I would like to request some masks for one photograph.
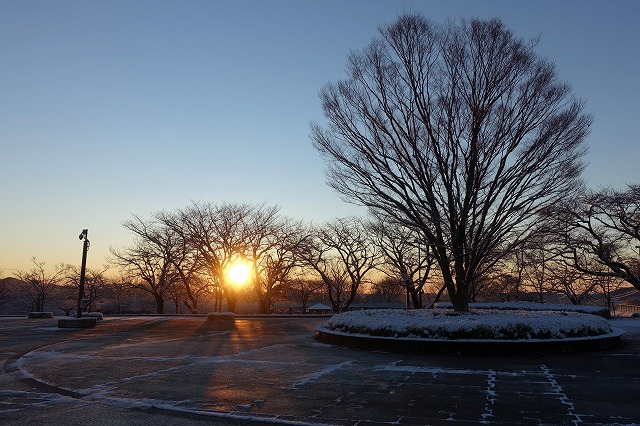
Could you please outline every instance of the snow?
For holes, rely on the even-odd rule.
[[[513,310],[540,311],[560,311],[577,312],[590,313],[594,314],[609,310],[607,308],[599,306],[577,305],[549,304],[545,303],[523,302],[517,301],[519,302],[505,302],[483,303],[470,303],[469,306],[472,309],[490,309]],[[452,308],[452,304],[449,302],[440,302],[436,304],[436,308]]]
[[[331,307],[328,306],[321,303],[318,303],[306,309],[309,311],[312,310],[331,310]]]
[[[617,317],[612,319],[611,324],[616,327],[628,332],[636,333],[640,332],[640,316],[636,317],[625,317],[627,318]]]
[[[323,369],[309,375],[308,375],[290,386],[281,388],[285,391],[293,391],[300,387],[316,381],[323,376],[333,373],[338,370],[346,366],[351,365],[352,361],[347,361],[334,365],[330,365]]]
[[[429,310],[372,310],[347,312],[333,316],[327,324],[328,329],[340,332],[391,337],[457,339],[500,339],[504,340],[525,339],[555,339],[593,335],[609,334],[613,329],[607,320],[599,316],[575,312],[487,310],[476,310],[469,313],[457,313],[444,309],[431,309]]]
[[[577,383],[575,375],[558,375],[552,366],[539,365],[539,358],[531,358],[531,366],[508,364],[492,370],[485,362],[474,363],[462,362],[457,369],[455,365],[440,366],[436,363],[385,355],[374,359],[357,356],[345,359],[344,352],[325,351],[317,352],[318,348],[334,346],[310,341],[300,346],[300,340],[274,343],[269,338],[267,346],[256,346],[253,341],[230,352],[225,351],[213,354],[198,353],[178,354],[166,350],[168,344],[157,345],[163,335],[110,343],[108,347],[110,351],[127,348],[127,352],[105,353],[102,345],[79,352],[64,351],[65,346],[47,345],[27,353],[15,361],[19,368],[17,373],[53,387],[58,385],[54,380],[48,382],[38,375],[42,368],[50,368],[60,362],[69,368],[91,358],[99,363],[103,359],[118,362],[114,355],[126,357],[126,361],[143,365],[153,364],[149,371],[97,378],[95,383],[89,383],[87,388],[73,391],[84,395],[81,404],[119,408],[158,409],[170,412],[195,414],[210,417],[213,424],[217,421],[258,422],[273,424],[318,424],[302,422],[316,417],[305,417],[299,421],[288,411],[291,404],[276,406],[271,394],[239,392],[228,400],[228,408],[214,410],[198,396],[186,396],[180,393],[155,398],[151,395],[132,393],[130,389],[144,388],[145,383],[170,382],[172,377],[183,377],[186,370],[214,372],[252,371],[241,367],[275,366],[274,370],[260,369],[253,382],[243,379],[228,388],[246,389],[252,384],[266,380],[275,395],[285,391],[291,400],[302,397],[304,391],[310,389],[322,389],[330,384],[335,376],[363,377],[370,383],[385,382],[393,385],[385,391],[419,383],[438,384],[440,379],[461,384],[459,389],[473,389],[477,404],[476,422],[491,424],[498,422],[505,391],[501,384],[531,383],[534,388],[545,385],[549,390],[537,397],[553,403],[554,408],[578,424],[586,415],[581,414],[564,385],[568,376]],[[460,315],[449,310],[383,310],[389,314],[394,314],[394,322],[425,320],[416,314],[438,311],[440,320],[467,323],[475,317],[489,318],[495,324],[502,320],[517,318],[521,320],[523,316],[511,311],[501,312],[489,311]],[[21,409],[29,404],[47,409],[54,404],[77,404],[80,400],[55,394],[21,392],[6,390],[0,392],[0,400],[9,398],[20,399]],[[575,315],[587,321],[594,320],[618,327],[622,325],[640,332],[640,318],[619,318],[608,320],[592,315]],[[523,318],[541,317],[551,323],[558,320],[548,317],[551,313],[526,312]],[[452,407],[446,407],[451,410],[449,421],[459,422],[462,415]],[[371,321],[370,311],[348,312],[353,317],[361,317]],[[417,377],[404,380],[414,374],[424,374],[443,378],[430,381]],[[568,323],[574,314],[554,312],[560,320]],[[344,397],[350,398],[352,393],[337,393],[335,406],[339,406]],[[355,425],[358,412],[354,410],[350,415]],[[404,422],[400,415],[396,422],[390,421],[386,424],[399,424]],[[219,333],[212,333],[205,338],[216,339]],[[301,349],[313,355],[298,354]],[[336,385],[341,392],[345,387]],[[282,356],[291,353],[293,357]]]

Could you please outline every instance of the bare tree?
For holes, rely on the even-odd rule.
[[[591,279],[585,274],[561,261],[556,261],[551,263],[551,267],[549,270],[548,280],[550,284],[550,290],[555,293],[562,295],[571,303],[575,305],[583,305],[589,301],[596,289],[597,282]]]
[[[400,279],[388,276],[371,284],[371,288],[374,293],[382,296],[385,303],[401,302],[404,299],[407,291],[405,283]]]
[[[123,226],[141,239],[156,247],[158,254],[162,256],[165,262],[169,263],[179,278],[183,289],[174,288],[170,289],[175,303],[184,303],[191,314],[198,313],[198,298],[208,290],[207,282],[200,277],[205,267],[204,261],[200,251],[192,249],[182,233],[177,232],[175,227],[170,226],[164,221],[169,216],[165,213],[157,213],[155,220],[144,220],[137,216],[130,220],[124,222]]]
[[[603,189],[597,192],[587,191],[581,196],[554,209],[550,209],[548,213],[559,223],[559,228],[563,230],[566,260],[578,270],[596,277],[609,277],[620,278],[640,290],[639,248],[640,244],[640,185],[629,185],[626,191],[618,191],[611,189]]]
[[[18,284],[20,293],[28,299],[30,305],[29,310],[39,312],[43,311],[52,294],[62,282],[68,270],[68,266],[61,264],[56,266],[54,272],[50,273],[46,271],[45,266],[46,262],[38,262],[34,256],[32,262],[35,266],[28,272],[17,272],[15,277],[19,280]]]
[[[523,266],[522,272],[523,284],[532,290],[537,296],[539,303],[544,303],[546,293],[550,290],[549,277],[549,271],[551,262],[558,257],[557,248],[547,237],[539,234],[532,238],[521,248],[522,252]]]
[[[187,299],[187,294],[184,285],[172,285],[167,290],[167,299],[171,301],[174,308],[175,314],[182,314],[182,306],[183,302],[186,307],[190,309],[190,305]]]
[[[53,297],[56,301],[56,307],[62,311],[63,311],[66,316],[70,316],[72,311],[77,309],[79,293],[79,274],[74,278],[74,272],[71,266],[69,264],[69,271],[66,277],[61,280],[60,284],[56,286]]]
[[[456,311],[466,311],[473,282],[505,254],[517,247],[526,239],[529,229],[542,219],[536,212],[571,195],[582,169],[583,142],[592,119],[583,113],[583,104],[572,98],[569,84],[558,81],[553,65],[535,54],[535,42],[527,43],[517,38],[498,19],[463,21],[438,27],[420,15],[404,15],[380,31],[380,37],[364,50],[350,54],[347,65],[349,78],[324,87],[320,95],[327,125],[312,124],[312,141],[328,164],[328,183],[349,201],[366,206],[419,231],[439,266],[450,298]]]
[[[308,278],[306,273],[301,273],[286,282],[286,292],[290,298],[295,300],[300,301],[302,314],[307,313],[308,304],[312,297],[317,294],[318,291],[324,287],[324,282],[321,280],[316,280]]]
[[[87,269],[85,273],[85,281],[83,298],[86,300],[86,309],[90,312],[95,310],[96,306],[96,301],[106,286],[107,278],[105,274],[108,268],[100,270],[94,269]],[[80,267],[67,265],[67,273],[64,293],[58,307],[68,315],[70,311],[68,308],[77,309],[77,302],[80,278]]]
[[[592,278],[595,283],[595,285],[598,290],[601,297],[602,297],[603,305],[610,310],[615,310],[614,301],[615,296],[620,289],[625,285],[625,281],[619,278],[612,277],[608,276],[596,276]]]
[[[370,224],[370,231],[378,248],[384,256],[384,262],[377,267],[389,277],[398,277],[402,287],[406,290],[406,307],[422,308],[422,296],[424,285],[428,281],[431,268],[435,260],[430,254],[429,247],[420,247],[424,239],[419,237],[416,231],[399,224],[388,218],[384,218]]]
[[[525,257],[525,250],[523,246],[510,252],[502,261],[497,273],[500,288],[499,295],[500,300],[506,301],[519,300],[521,291],[523,291],[525,280],[525,271],[527,264]]]
[[[234,312],[242,290],[234,285],[227,283],[226,274],[231,264],[245,256],[247,240],[249,235],[248,226],[251,216],[257,208],[248,204],[231,204],[193,203],[189,206],[175,213],[159,215],[163,223],[176,232],[185,240],[189,248],[199,253],[209,274],[215,282],[215,285],[223,291],[228,310]]]
[[[164,303],[168,298],[169,287],[179,284],[179,277],[174,268],[171,260],[165,255],[163,248],[149,240],[137,237],[131,247],[121,250],[110,248],[112,263],[122,268],[123,272],[133,287],[141,290],[150,295],[154,300],[158,314],[164,314]]]
[[[5,278],[0,278],[0,307],[5,303],[10,300],[11,296],[11,287],[14,279],[9,277]]]
[[[116,306],[116,313],[121,314],[125,313],[126,307],[131,301],[135,292],[135,287],[129,278],[125,276],[121,276],[110,279],[106,284],[104,290],[104,298]]]
[[[505,302],[511,301],[512,299],[517,301],[520,288],[520,282],[517,275],[514,275],[508,272],[503,272],[491,277],[491,282],[488,291],[493,297]]]
[[[350,218],[346,219],[336,219],[317,229],[312,243],[308,245],[304,256],[305,262],[319,274],[325,285],[333,310],[337,313],[347,310],[357,294],[360,285],[364,283],[366,275],[377,266],[380,257],[377,249],[373,243],[363,221],[357,218]]]
[[[259,312],[263,314],[270,313],[276,297],[284,297],[284,285],[289,279],[294,271],[302,265],[302,252],[308,238],[308,234],[301,222],[292,220],[278,215],[279,208],[275,207],[267,208],[262,207],[254,211],[248,226],[248,238],[246,243],[247,257],[251,262],[253,269],[254,290],[259,304]]]

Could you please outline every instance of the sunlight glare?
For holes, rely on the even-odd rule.
[[[235,262],[229,269],[227,273],[227,277],[229,281],[236,285],[242,285],[248,280],[250,273],[250,268],[248,264],[244,262]]]

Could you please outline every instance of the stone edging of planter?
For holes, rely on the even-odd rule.
[[[615,327],[612,332],[603,335],[575,338],[558,339],[502,340],[482,340],[478,339],[458,340],[414,338],[399,338],[347,333],[331,330],[323,326],[316,327],[319,340],[326,343],[352,347],[369,350],[385,350],[393,352],[401,352],[431,354],[488,355],[525,355],[571,353],[604,350],[619,346],[621,336],[626,333],[622,330]]]

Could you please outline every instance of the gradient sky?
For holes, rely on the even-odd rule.
[[[440,23],[448,18],[499,17],[521,38],[542,37],[537,52],[555,62],[559,76],[571,83],[577,97],[587,100],[586,110],[594,115],[585,177],[590,187],[607,186],[622,188],[626,183],[639,182],[640,1],[494,1],[268,0],[198,1],[0,0],[0,277],[29,268],[32,256],[52,267],[58,263],[80,264],[82,244],[76,236],[87,227],[91,244],[87,266],[100,268],[110,247],[126,247],[133,240],[120,224],[134,213],[147,218],[152,212],[184,207],[192,200],[280,204],[283,214],[315,223],[365,211],[342,201],[325,183],[323,162],[309,141],[309,122],[324,122],[317,91],[327,82],[343,78],[348,51],[365,47],[383,24],[390,23],[402,12],[420,12]]]

